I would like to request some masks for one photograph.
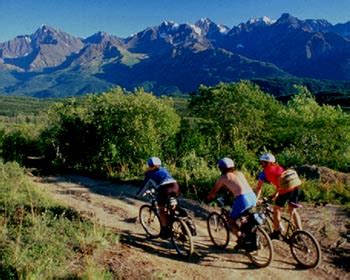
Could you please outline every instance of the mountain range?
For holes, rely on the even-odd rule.
[[[132,90],[137,87],[142,87],[157,94],[176,94],[194,91],[202,84],[210,86],[222,82],[231,82],[243,79],[274,78],[305,78],[335,80],[350,80],[350,22],[334,25],[325,20],[301,20],[285,12],[277,21],[267,18],[251,19],[232,28],[214,23],[208,18],[202,19],[193,24],[179,24],[169,21],[164,21],[159,26],[150,27],[127,38],[120,38],[102,31],[85,38],[79,38],[44,24],[31,35],[22,35],[0,44],[0,94],[15,95],[26,95],[38,97],[54,97],[73,96],[102,91],[118,85],[128,90]]]

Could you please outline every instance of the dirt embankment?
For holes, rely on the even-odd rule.
[[[350,267],[349,214],[340,207],[328,205],[321,207],[307,205],[300,211],[305,228],[310,230],[321,243],[323,256],[321,265],[317,268],[310,270],[301,270],[292,257],[288,247],[278,241],[273,241],[277,248],[274,260],[270,266],[264,269],[257,269],[252,265],[247,257],[233,252],[234,240],[224,252],[215,250],[210,243],[206,227],[206,216],[212,209],[193,201],[182,199],[181,203],[186,208],[194,219],[198,229],[198,236],[194,237],[195,247],[195,253],[191,260],[183,261],[178,258],[169,241],[158,239],[150,240],[146,239],[144,231],[138,221],[138,209],[144,202],[134,198],[137,188],[131,185],[123,184],[117,184],[106,181],[101,181],[79,176],[58,176],[41,178],[33,177],[34,181],[50,190],[53,196],[79,211],[83,215],[87,216],[104,225],[112,228],[121,234],[121,242],[117,247],[99,256],[99,261],[108,266],[119,278],[128,279],[152,279],[156,278],[175,279],[281,279],[286,280],[293,279],[345,279],[349,277]]]

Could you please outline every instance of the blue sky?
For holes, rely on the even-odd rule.
[[[44,24],[60,29],[72,35],[85,38],[99,31],[104,31],[119,37],[125,38],[132,34],[148,27],[157,25],[166,20],[171,20],[180,23],[193,23],[199,19],[207,17],[219,24],[224,24],[231,28],[241,22],[245,22],[250,18],[267,16],[273,19],[278,19],[282,13],[287,12],[301,19],[325,19],[334,24],[350,21],[350,0],[0,0],[0,42],[12,39],[18,35],[32,34],[39,27]]]

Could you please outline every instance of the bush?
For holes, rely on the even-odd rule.
[[[169,166],[169,169],[180,185],[182,193],[187,197],[192,198],[204,200],[218,178],[220,174],[215,166],[214,168],[210,168],[206,159],[198,156],[194,153],[196,152],[192,152],[179,159],[177,166],[173,165]]]
[[[38,143],[37,139],[33,138],[34,137],[28,135],[23,132],[18,130],[14,130],[3,134],[0,138],[1,143],[0,148],[2,158],[5,162],[10,161],[15,161],[21,164],[23,164],[28,156],[38,155],[40,153],[39,150]]]
[[[350,205],[350,186],[342,184],[333,184],[323,183],[316,180],[308,180],[303,183],[301,188],[301,192],[300,199],[307,202],[333,203],[345,205]]]
[[[72,100],[67,104],[58,104],[51,115],[51,124],[49,128],[43,135],[43,142],[47,144],[46,153],[49,157],[56,156],[53,162],[80,170],[85,170],[100,173],[108,173],[112,176],[121,176],[125,173],[130,174],[139,174],[139,170],[143,165],[145,160],[150,156],[156,155],[163,158],[168,157],[175,153],[175,136],[179,128],[180,120],[174,109],[161,100],[152,95],[139,90],[132,94],[117,88],[101,95],[91,95],[79,101]]]

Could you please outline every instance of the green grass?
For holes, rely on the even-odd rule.
[[[0,117],[14,117],[20,115],[27,115],[25,116],[33,115],[37,116],[42,112],[48,109],[51,105],[60,100],[56,99],[40,99],[27,97],[15,96],[0,96]]]
[[[89,221],[83,220],[76,211],[52,200],[45,190],[33,185],[25,175],[23,170],[15,163],[4,164],[0,162],[0,260],[0,275],[6,279],[33,279],[76,278],[97,279],[112,279],[111,275],[93,259],[94,253],[102,250],[118,242],[118,236],[106,229]]]
[[[131,67],[136,64],[140,62],[141,61],[144,54],[138,53],[133,53],[129,52],[126,50],[120,50],[122,55],[122,63],[130,67]]]

